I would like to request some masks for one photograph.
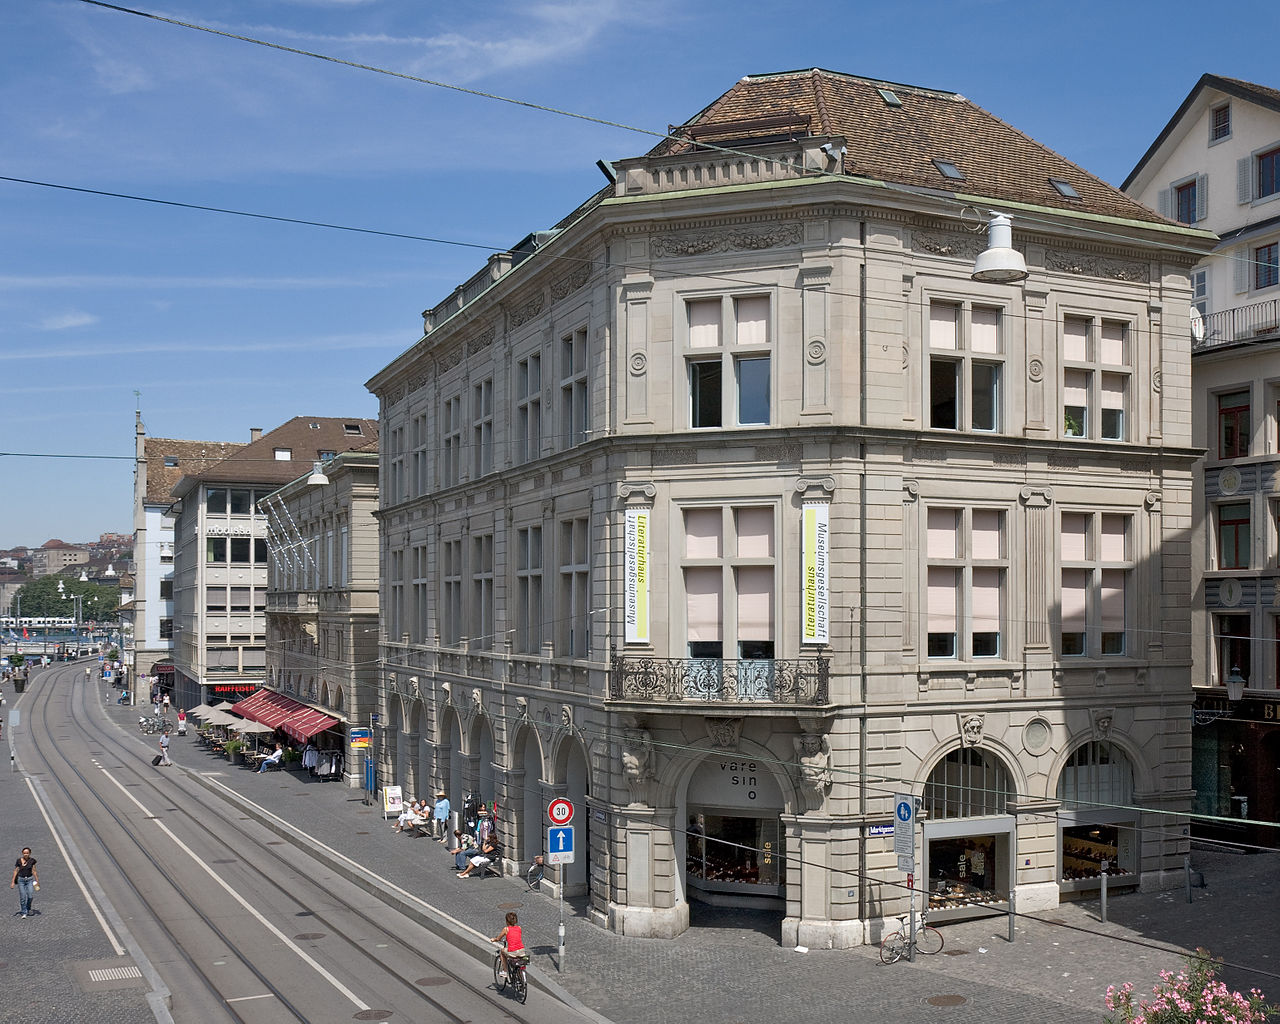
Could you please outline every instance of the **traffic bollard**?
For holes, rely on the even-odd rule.
[[[1008,928],[1008,941],[1012,944],[1015,940],[1016,900],[1016,893],[1012,890],[1009,895]]]
[[[1107,923],[1107,906],[1108,860],[1103,859],[1101,863],[1101,919],[1102,923]]]

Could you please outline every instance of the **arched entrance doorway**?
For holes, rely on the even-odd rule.
[[[542,785],[542,761],[541,750],[536,733],[532,728],[524,728],[516,744],[516,763],[522,778],[522,789],[518,795],[513,795],[513,810],[517,813],[516,834],[520,837],[521,849],[513,852],[520,857],[523,863],[530,863],[537,856],[543,853],[545,812]]]
[[[1067,759],[1060,774],[1056,794],[1060,804],[1058,815],[1059,831],[1060,891],[1064,894],[1099,890],[1105,861],[1109,884],[1138,885],[1140,848],[1137,812],[1133,807],[1134,774],[1131,762],[1116,744],[1094,741],[1078,746]]]
[[[766,764],[739,754],[707,754],[690,777],[682,807],[678,808],[677,850],[686,899],[713,906],[748,908],[784,913],[786,906],[785,837],[781,818],[786,806],[781,788]]]
[[[588,894],[590,876],[589,865],[591,844],[590,827],[591,814],[587,806],[587,799],[589,791],[589,767],[585,751],[576,739],[567,740],[563,749],[562,776],[565,788],[565,795],[574,805],[577,812],[573,822],[575,829],[575,860],[570,864],[563,866],[563,883],[566,896]]]
[[[940,921],[973,917],[1008,909],[1008,899],[1016,881],[1016,820],[1005,810],[1015,791],[1008,768],[990,751],[975,747],[961,747],[946,754],[933,769],[926,782],[922,802],[924,819],[922,877],[927,880],[930,912]]]
[[[491,806],[495,796],[494,747],[494,739],[492,730],[487,720],[481,717],[473,726],[470,747],[476,758],[475,779],[472,790],[468,795],[484,806]]]

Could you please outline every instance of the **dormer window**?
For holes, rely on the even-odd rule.
[[[168,455],[163,458],[163,465],[168,468],[176,468],[180,464],[177,456]]]
[[[274,448],[274,457],[276,461],[292,461],[292,448]]]
[[[954,162],[935,159],[932,162],[941,174],[945,177],[954,180],[965,180],[965,175],[960,170]]]
[[[362,431],[361,424],[357,423],[344,423],[344,433],[347,435],[362,435]]]
[[[336,458],[336,451],[322,450],[318,453],[321,461],[328,461]]]

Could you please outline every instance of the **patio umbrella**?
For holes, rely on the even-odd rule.
[[[270,733],[274,732],[273,727],[257,722],[246,720],[240,720],[229,726],[232,730],[245,734],[266,733]]]
[[[226,727],[235,725],[243,721],[222,711],[214,710],[205,715],[203,719],[204,724],[209,725]]]
[[[193,708],[187,710],[187,715],[199,718],[203,717],[212,711],[214,709],[208,705],[202,703]]]
[[[235,706],[233,702],[227,701],[226,700],[212,706],[212,709],[216,711],[226,711]]]

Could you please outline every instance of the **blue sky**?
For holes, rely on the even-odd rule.
[[[1,456],[0,547],[130,531],[132,463],[82,456],[131,456],[135,407],[154,436],[234,441],[298,415],[377,416],[363,383],[421,335],[420,313],[483,264],[486,251],[244,219],[0,181],[0,451],[77,456],[69,459]],[[1217,19],[1191,3],[1033,3],[993,0],[796,5],[698,0],[429,3],[399,0],[168,0],[141,10],[271,42],[659,131],[694,114],[745,74],[816,67],[957,91],[1109,182],[1120,182],[1204,71],[1280,87],[1273,54],[1280,27],[1276,5],[1249,0]],[[559,218],[603,183],[594,162],[646,151],[652,137],[340,66],[69,0],[23,0],[0,5],[0,175],[68,186],[447,239],[501,250]]]

